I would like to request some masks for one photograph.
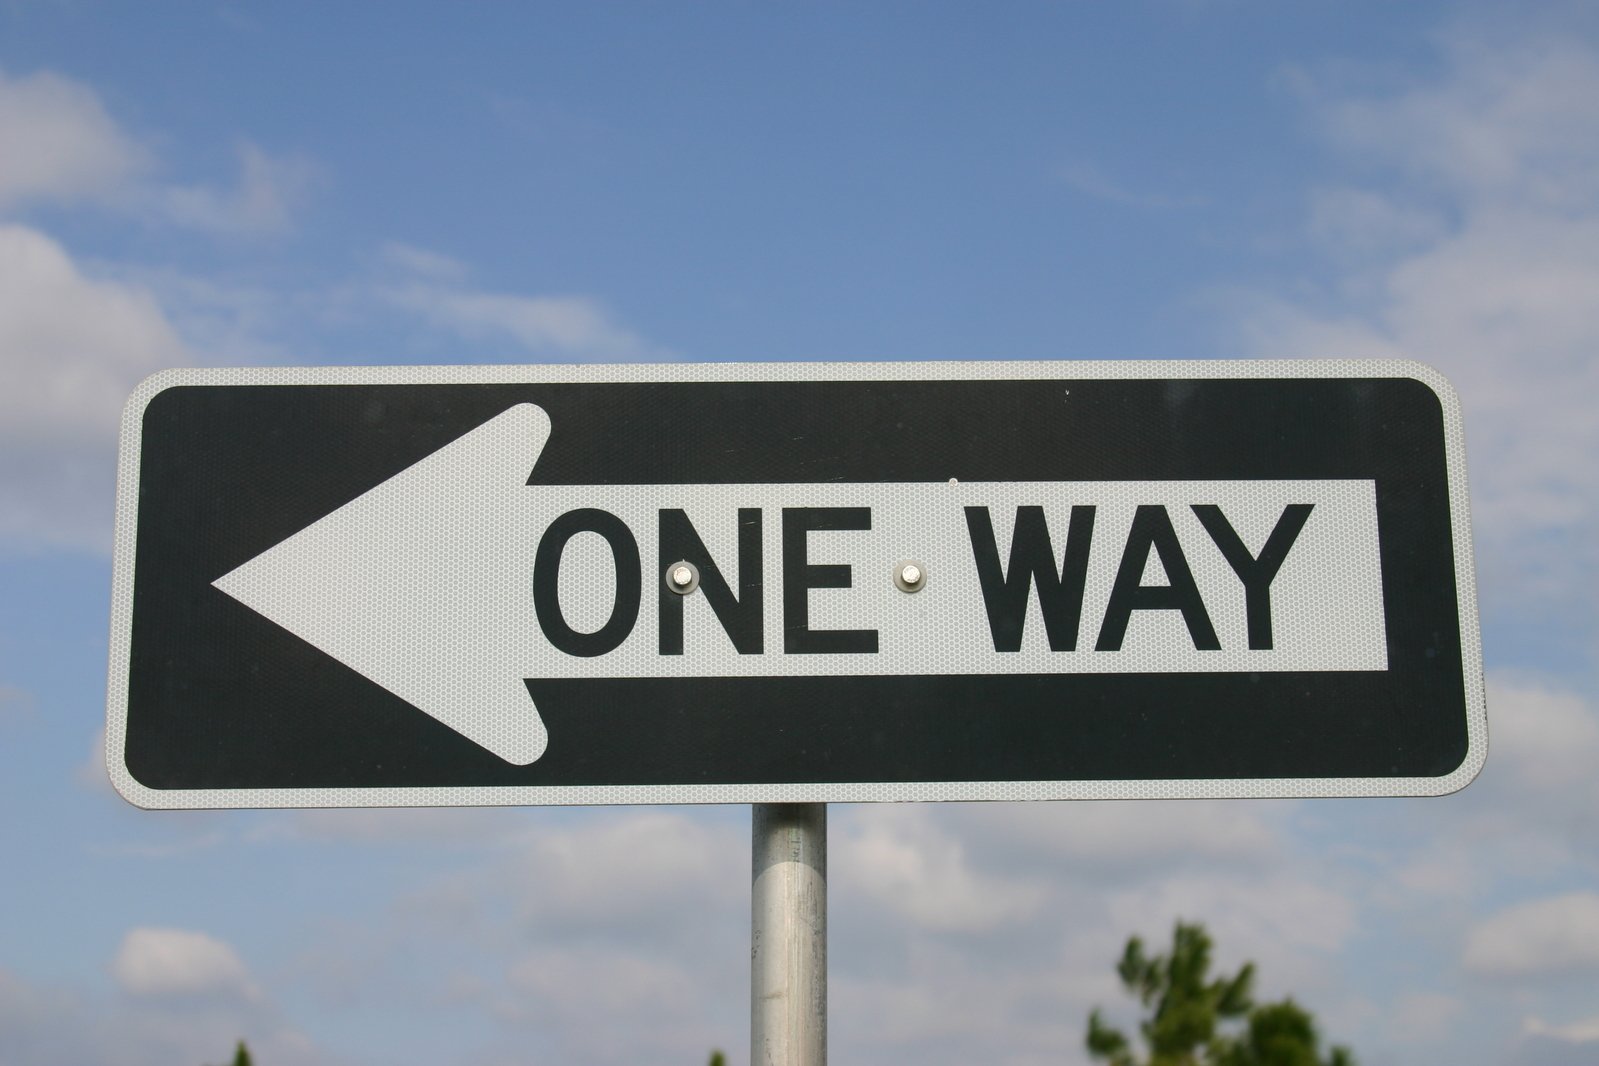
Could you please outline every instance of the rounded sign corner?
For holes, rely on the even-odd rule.
[[[1412,380],[1428,388],[1435,396],[1446,413],[1457,413],[1462,409],[1458,392],[1447,376],[1435,366],[1417,359],[1402,358],[1392,361],[1397,372],[1396,376]]]
[[[107,747],[106,767],[111,785],[122,798],[131,805],[144,810],[167,809],[170,805],[161,801],[162,793],[139,782],[125,762],[123,753]]]
[[[1471,738],[1459,763],[1450,771],[1427,780],[1433,786],[1420,793],[1427,797],[1443,797],[1461,792],[1477,780],[1486,762],[1488,741],[1485,736]]]
[[[193,368],[172,367],[157,371],[144,378],[131,392],[124,406],[124,419],[137,423],[141,422],[150,404],[162,393],[187,383],[185,379],[194,373]]]

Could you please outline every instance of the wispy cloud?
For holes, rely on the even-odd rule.
[[[1403,1043],[1427,1043],[1436,1041],[1447,1034],[1451,1026],[1455,1025],[1466,1008],[1459,997],[1429,992],[1418,992],[1402,996],[1394,1005],[1393,1028],[1396,1039]]]
[[[367,921],[337,924],[303,956],[295,972],[320,995],[478,1010],[494,1022],[497,1049],[509,1055],[535,1032],[552,1060],[597,1062],[702,1059],[709,1046],[734,1044],[744,1023],[749,876],[747,835],[709,812],[646,808],[544,813],[537,818],[492,819],[501,832],[492,839],[479,837],[482,861],[456,868],[394,900]],[[341,834],[348,847],[383,848],[405,845],[388,834],[397,821],[376,831],[364,820],[319,820],[321,827]],[[394,965],[421,950],[455,959],[464,947],[473,957],[467,973],[442,964],[423,971]],[[417,821],[416,840],[433,841],[442,822]],[[617,1016],[641,1021],[612,1025]]]
[[[1487,918],[1472,929],[1464,948],[1463,963],[1468,971],[1490,977],[1513,978],[1562,977],[1578,974],[1599,975],[1599,893],[1583,891],[1519,903]]]
[[[48,71],[15,78],[0,71],[0,185],[0,210],[34,202],[68,202],[83,198],[109,198],[150,165],[149,154],[116,125],[96,93],[83,84]]]
[[[388,242],[379,249],[378,260],[384,265],[411,279],[423,279],[437,283],[460,283],[467,278],[468,268],[459,260],[441,253],[424,249],[401,242]]]
[[[1312,78],[1304,83],[1324,134],[1355,163],[1379,174],[1392,172],[1476,210],[1495,203],[1514,208],[1570,209],[1587,216],[1599,191],[1599,111],[1592,107],[1599,69],[1592,46],[1580,39],[1545,35],[1492,38],[1456,32],[1441,39],[1448,72],[1443,78],[1414,84],[1397,92],[1369,95],[1341,93],[1338,85]]]
[[[487,290],[470,285],[465,267],[451,257],[402,244],[389,244],[384,251],[385,262],[402,276],[374,290],[381,301],[415,315],[438,329],[470,341],[507,340],[535,358],[604,361],[661,360],[671,355],[618,323],[607,306],[592,297],[568,294],[527,294]]]
[[[1108,177],[1102,170],[1092,164],[1080,162],[1062,166],[1058,172],[1060,179],[1077,192],[1104,202],[1140,209],[1165,210],[1198,207],[1207,203],[1206,198],[1197,194],[1158,192],[1135,188],[1128,184]]]
[[[498,1012],[501,1017],[539,1032],[559,1031],[570,1047],[565,1057],[600,1062],[644,1062],[657,1057],[679,1061],[703,1058],[706,1049],[727,1041],[730,1034],[707,1015],[701,968],[688,958],[670,960],[642,954],[624,945],[623,946],[539,947],[508,968],[506,979],[510,994],[499,997]],[[626,1025],[612,1024],[617,1017],[629,1019]]]
[[[1530,1035],[1547,1037],[1570,1044],[1588,1044],[1599,1045],[1599,1015],[1562,1025],[1549,1023],[1537,1017],[1528,1018],[1525,1023],[1525,1031]]]
[[[1255,291],[1233,306],[1245,351],[1257,356],[1408,357],[1437,365],[1460,387],[1466,412],[1474,517],[1486,584],[1498,607],[1535,615],[1558,610],[1596,624],[1587,590],[1599,576],[1599,466],[1584,459],[1599,453],[1599,425],[1588,400],[1599,388],[1599,162],[1599,51],[1579,41],[1544,38],[1494,41],[1458,36],[1447,39],[1444,76],[1382,93],[1351,92],[1333,78],[1300,78],[1308,107],[1342,171],[1357,176],[1313,193],[1307,217],[1306,238],[1336,266],[1336,281],[1317,290]]]
[[[115,443],[123,402],[140,379],[159,369],[189,363],[197,343],[212,362],[261,354],[269,347],[244,335],[249,309],[214,279],[186,278],[175,271],[84,263],[56,238],[34,225],[0,219],[0,366],[8,385],[0,394],[0,542],[10,549],[64,548],[103,551],[109,546]],[[268,234],[288,229],[321,175],[314,164],[299,156],[276,156],[246,140],[238,145],[239,180],[231,187],[161,182],[157,155],[117,123],[93,87],[49,70],[15,78],[0,70],[0,213],[24,211],[40,203],[65,208],[91,203],[156,226],[185,227],[221,234]]]
[[[229,945],[206,934],[188,930],[165,928],[134,928],[127,933],[109,969],[119,987],[131,996],[153,998],[237,998],[252,1002],[260,998],[260,990],[235,950]]]
[[[36,229],[0,223],[0,365],[8,384],[0,393],[0,539],[19,545],[62,545],[101,550],[109,543],[115,443],[122,405],[135,384],[155,369],[189,362],[188,351],[152,294],[141,287],[88,276],[59,243]]]
[[[430,285],[414,285],[394,292],[394,303],[414,312],[433,324],[450,329],[471,340],[500,335],[512,340],[532,355],[544,357],[560,356],[587,360],[622,361],[637,359],[649,353],[646,345],[637,335],[615,323],[604,306],[587,296],[538,296],[474,291]]]
[[[914,927],[932,930],[982,932],[1028,921],[1048,898],[1044,881],[1015,873],[996,875],[971,862],[965,841],[913,807],[881,811],[876,818],[846,821],[846,831],[834,845],[846,874],[846,886]]]
[[[263,235],[287,231],[318,185],[325,181],[324,171],[308,158],[300,155],[273,156],[252,142],[243,141],[236,148],[239,172],[235,185],[225,188],[206,185],[176,185],[157,190],[154,201],[161,216],[179,225],[227,235]]]
[[[43,983],[32,983],[0,967],[0,1046],[4,1046],[6,1066],[73,1066],[93,1062],[116,1062],[125,1066],[166,1066],[174,1062],[217,1062],[229,1054],[242,1035],[260,1061],[289,1066],[333,1066],[344,1061],[284,1022],[277,1008],[258,993],[256,984],[231,946],[202,934],[180,930],[136,929],[129,932],[108,967],[117,988],[112,996],[93,996]]]
[[[59,208],[92,204],[154,226],[189,228],[226,235],[264,235],[288,230],[321,177],[319,167],[304,157],[274,155],[248,140],[237,144],[238,180],[231,187],[161,182],[157,155],[117,123],[93,87],[48,70],[15,78],[0,70],[0,366],[8,385],[0,394],[0,544],[11,550],[65,549],[103,551],[110,545],[115,443],[123,402],[139,380],[158,369],[190,363],[195,350],[205,350],[209,362],[272,357],[273,347],[259,339],[260,301],[220,282],[150,265],[85,264],[55,237],[31,223],[3,219],[43,203]]]
[[[66,205],[90,201],[128,213],[148,223],[196,229],[222,235],[266,235],[287,231],[326,177],[321,167],[303,154],[270,152],[249,139],[240,139],[234,149],[239,173],[231,185],[161,181],[159,155],[116,122],[93,87],[55,72],[41,71],[13,79],[0,69],[0,192],[0,213],[39,204]]]

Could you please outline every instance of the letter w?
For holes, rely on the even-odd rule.
[[[965,507],[965,514],[995,650],[1003,653],[1020,651],[1031,588],[1035,585],[1051,651],[1075,651],[1096,509],[1091,504],[1071,507],[1064,558],[1058,570],[1042,506],[1018,507],[1007,570],[1001,568],[991,517],[987,507]]]

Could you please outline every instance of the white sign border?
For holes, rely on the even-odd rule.
[[[1439,371],[1413,360],[1227,360],[827,362],[435,365],[177,368],[159,372],[138,385],[125,407],[121,427],[116,506],[108,677],[106,748],[110,780],[124,799],[146,809],[183,809],[749,803],[1440,796],[1460,790],[1477,776],[1486,758],[1488,739],[1485,686],[1471,531],[1463,421],[1457,393]],[[153,790],[135,780],[123,761],[126,735],[142,424],[146,407],[160,391],[181,386],[492,384],[844,381],[1033,380],[1311,379],[1323,378],[1414,379],[1432,390],[1442,407],[1469,745],[1463,762],[1450,774],[1434,777],[884,782],[618,786],[519,786]]]

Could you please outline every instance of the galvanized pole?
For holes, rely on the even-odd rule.
[[[826,804],[754,804],[752,811],[752,903],[751,1066],[825,1066],[827,1002],[826,932]]]

